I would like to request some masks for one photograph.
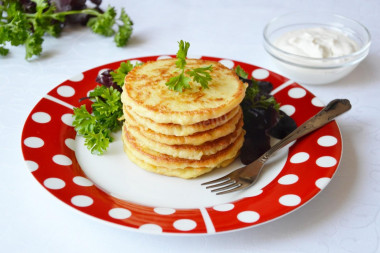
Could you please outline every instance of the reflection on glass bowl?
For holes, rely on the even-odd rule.
[[[313,85],[330,83],[338,80],[344,77],[354,70],[358,65],[368,54],[371,42],[371,37],[367,28],[358,22],[348,18],[339,15],[323,12],[294,12],[272,19],[265,27],[263,32],[264,40],[264,48],[272,58],[281,71],[290,78],[300,83]],[[354,41],[358,46],[358,50],[347,55],[337,57],[323,58],[315,58],[293,54],[285,51],[275,45],[275,41],[287,32],[314,27],[318,27],[335,30],[339,31]]]

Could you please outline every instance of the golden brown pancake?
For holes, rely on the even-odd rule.
[[[241,81],[232,69],[229,69],[218,62],[195,59],[187,59],[187,63],[186,68],[194,68],[212,65],[213,69],[210,74],[212,79],[209,83],[209,89],[204,89],[196,82],[190,81],[191,89],[186,89],[181,93],[169,89],[165,84],[171,77],[178,75],[178,70],[175,64],[176,59],[166,59],[144,63],[143,65],[136,67],[126,75],[122,96],[121,97],[123,104],[133,108],[135,113],[150,119],[158,123],[171,123],[183,125],[188,125],[193,124],[222,116],[238,106],[243,99],[245,95],[246,84]]]
[[[125,124],[133,126],[139,127],[141,132],[143,132],[145,137],[150,139],[150,140],[169,145],[200,145],[206,142],[212,141],[232,133],[236,130],[236,126],[242,116],[242,112],[240,108],[238,113],[226,123],[213,129],[202,132],[198,132],[191,135],[186,136],[182,136],[166,135],[155,132],[148,128],[142,128],[129,114],[124,114],[125,120]]]
[[[235,131],[227,135],[211,141],[206,142],[200,145],[169,145],[154,141],[146,137],[139,127],[128,125],[128,132],[134,137],[136,141],[139,146],[145,146],[157,152],[158,152],[175,157],[190,159],[200,160],[204,155],[211,155],[216,153],[219,151],[224,149],[232,143],[237,140],[243,130],[242,128],[243,124],[243,120],[242,117],[235,127]]]
[[[126,145],[124,145],[124,150],[130,159],[130,160],[136,164],[140,167],[148,171],[168,176],[173,176],[182,178],[187,179],[195,178],[211,171],[214,169],[228,166],[230,164],[234,161],[236,157],[234,157],[230,159],[224,161],[216,167],[197,167],[199,168],[189,167],[181,169],[171,169],[160,166],[156,166],[148,163],[135,157],[126,147]]]
[[[128,131],[127,127],[125,125],[123,128],[123,140],[124,144],[129,151],[134,156],[138,159],[153,165],[170,169],[181,169],[189,167],[196,168],[203,167],[216,168],[220,164],[227,160],[234,158],[238,153],[240,149],[243,144],[244,138],[244,130],[240,135],[236,141],[231,144],[226,148],[212,155],[203,156],[200,160],[194,160],[175,157],[160,153],[153,150],[148,147],[143,146],[139,146],[135,139]]]
[[[222,125],[229,121],[229,120],[239,112],[239,106],[233,109],[229,112],[217,118],[210,119],[193,124],[189,125],[184,125],[169,123],[158,123],[148,118],[141,116],[134,112],[131,107],[123,106],[124,114],[128,114],[129,117],[134,119],[139,125],[144,127],[144,128],[153,130],[155,132],[167,135],[184,136],[190,135],[199,132],[203,132],[214,128]]]
[[[242,83],[233,70],[227,68],[218,62],[194,59],[187,59],[186,71],[190,69],[212,65],[213,69],[210,73],[212,79],[209,83],[209,88],[203,89],[198,83],[190,81],[191,88],[180,93],[169,89],[165,84],[171,77],[178,75],[178,70],[175,64],[176,59],[166,59],[146,63],[133,69],[126,77],[121,98],[123,105],[123,116],[125,120],[122,130],[122,137],[125,151],[131,160],[139,166],[149,171],[169,176],[174,176],[184,178],[193,178],[211,171],[216,168],[227,166],[237,157],[243,144],[245,131],[243,129],[243,116],[240,104],[245,95],[246,84]]]

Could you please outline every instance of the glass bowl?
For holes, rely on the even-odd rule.
[[[344,77],[357,67],[358,65],[368,54],[371,42],[371,37],[368,29],[357,21],[335,14],[323,12],[293,12],[273,19],[266,25],[263,32],[264,40],[264,48],[272,58],[280,70],[288,77],[300,83],[314,85],[331,83]],[[350,54],[338,57],[322,58],[315,58],[296,55],[282,50],[275,46],[274,42],[286,32],[297,30],[316,27],[337,30],[341,32],[356,42],[358,46],[358,50]]]

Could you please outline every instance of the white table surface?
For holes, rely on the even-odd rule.
[[[258,1],[233,0],[229,1],[173,1],[167,0],[121,1],[104,1],[103,7],[110,3],[119,10],[123,5],[135,23],[133,37],[125,48],[115,48],[112,39],[93,34],[87,29],[73,29],[63,33],[60,39],[46,37],[43,45],[44,51],[40,58],[29,61],[24,61],[24,47],[12,48],[9,56],[0,58],[0,170],[1,174],[0,193],[0,252],[7,252],[266,252],[380,252],[380,70],[380,1],[373,0],[276,1],[272,0]],[[26,169],[21,151],[21,133],[24,122],[32,108],[48,91],[75,74],[106,63],[133,57],[176,53],[178,40],[191,41],[191,54],[215,56],[239,60],[264,67],[280,73],[272,63],[262,48],[262,30],[267,21],[273,17],[294,10],[329,10],[355,19],[367,26],[372,35],[373,42],[369,56],[352,74],[340,81],[326,86],[304,86],[325,103],[337,97],[349,99],[353,106],[352,110],[338,119],[344,146],[342,160],[337,173],[325,190],[310,202],[296,211],[277,220],[251,229],[218,235],[184,236],[152,235],[123,230],[97,222],[67,208],[41,187]]]

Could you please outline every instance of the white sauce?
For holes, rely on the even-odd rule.
[[[318,27],[310,28],[292,31],[286,33],[279,37],[274,43],[281,50],[297,55],[315,58],[326,58],[337,57],[351,54],[359,49],[358,44],[353,40],[340,31]]]

